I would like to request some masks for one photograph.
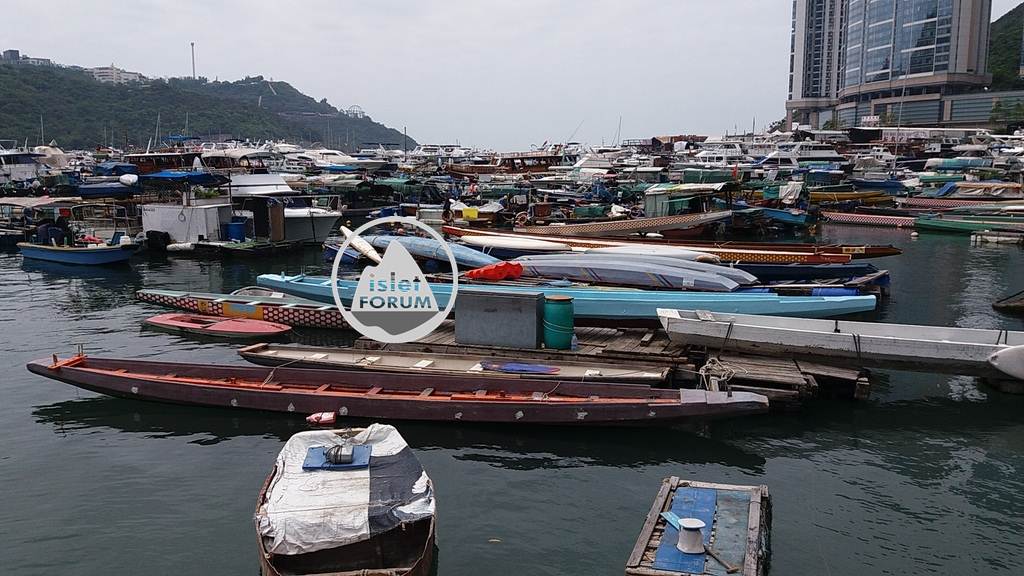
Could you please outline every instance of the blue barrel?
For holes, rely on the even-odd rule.
[[[559,295],[545,295],[543,319],[544,335],[544,344],[546,348],[564,350],[571,349],[574,332],[574,315],[573,300],[571,296]]]
[[[233,241],[244,242],[246,235],[246,222],[244,221],[239,222],[233,221],[225,225],[227,239]]]

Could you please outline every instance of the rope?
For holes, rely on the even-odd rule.
[[[270,383],[274,378],[276,374],[276,369],[286,367],[297,362],[299,362],[305,359],[300,357],[284,363],[273,367],[270,371],[267,376],[261,384],[262,387]]]
[[[724,350],[728,343],[731,338],[735,322],[731,320],[728,326],[727,331],[719,350],[716,356],[716,361],[720,358],[721,354]]]
[[[731,396],[731,391],[729,383],[738,370],[716,358],[710,358],[700,369],[697,373],[700,375],[700,384],[703,389],[711,390],[711,378],[716,379],[718,383],[724,387],[726,392]],[[741,367],[739,369],[746,374],[746,370]]]

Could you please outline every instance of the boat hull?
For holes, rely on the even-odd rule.
[[[72,247],[60,247],[40,245],[28,243],[18,243],[17,246],[20,250],[24,258],[76,265],[103,265],[124,263],[128,261],[137,247],[136,245],[91,247],[86,248]]]
[[[990,357],[997,352],[1024,345],[1024,333],[1009,333],[1005,331],[834,321],[794,321],[791,328],[771,326],[771,324],[786,324],[784,317],[760,326],[760,319],[717,314],[714,321],[698,319],[695,313],[684,310],[661,310],[660,315],[662,325],[672,341],[686,345],[698,345],[766,355],[778,355],[820,358],[828,363],[868,367],[893,368],[915,371],[965,374],[1001,378],[1008,376],[989,363]],[[993,344],[1001,338],[1008,339],[1005,344]]]
[[[145,325],[168,331],[221,338],[252,340],[279,337],[291,331],[290,326],[259,320],[244,318],[228,318],[180,313],[169,313],[155,316],[144,320]]]
[[[663,216],[646,218],[615,220],[582,224],[535,226],[516,228],[516,233],[558,237],[569,236],[597,237],[631,235],[629,234],[687,230],[730,219],[733,214],[729,211]]]
[[[774,294],[718,293],[626,289],[591,287],[563,288],[543,285],[499,284],[476,285],[461,283],[458,292],[542,293],[546,296],[563,295],[572,297],[576,323],[580,325],[643,326],[658,326],[657,308],[706,309],[717,312],[730,313],[777,315],[810,318],[824,318],[873,310],[877,304],[874,296],[846,296],[832,297],[810,296],[779,296]],[[285,276],[271,274],[258,276],[258,284],[321,302],[330,303],[334,302],[329,277]],[[430,287],[439,307],[446,307],[451,293],[451,284],[430,283]],[[339,295],[345,305],[350,305],[357,286],[355,280],[339,280]]]
[[[702,390],[664,390],[629,384],[584,384],[561,380],[558,385],[560,395],[573,395],[576,399],[557,401],[529,396],[551,392],[551,380],[504,379],[485,387],[479,379],[431,378],[416,374],[364,373],[353,379],[340,371],[236,366],[217,366],[121,359],[102,359],[77,356],[63,361],[37,360],[26,365],[31,372],[91,391],[117,397],[191,405],[306,414],[329,411],[348,418],[525,424],[596,425],[654,425],[762,413],[768,410],[768,400],[762,395],[744,392],[713,392]],[[434,386],[442,387],[447,394],[434,393]]]
[[[135,293],[138,300],[202,314],[231,318],[246,318],[284,324],[288,326],[329,329],[344,329],[349,327],[341,313],[333,304],[327,305],[295,298],[284,298],[280,299],[226,294],[198,293],[158,290],[140,290]]]
[[[672,246],[718,256],[722,261],[760,263],[845,263],[852,259],[882,257],[901,254],[901,250],[892,246],[822,245],[781,243],[777,244],[705,241],[691,241],[677,242],[634,236],[611,239],[606,238],[560,237],[556,240],[572,248],[598,248],[632,246],[636,247],[657,246]],[[495,231],[444,226],[443,231],[451,236],[481,235],[510,238],[522,238],[550,241],[551,237],[533,236]]]
[[[326,213],[313,211],[311,215],[309,210],[295,209],[286,209],[285,220],[285,241],[294,242],[301,242],[307,244],[321,244],[336,230],[335,226],[341,217],[341,213],[334,212]]]

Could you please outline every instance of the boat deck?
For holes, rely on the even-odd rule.
[[[672,343],[662,329],[619,329],[588,327],[575,328],[579,347],[574,351],[545,349],[529,350],[492,346],[460,344],[455,341],[454,322],[447,321],[425,338],[413,343],[384,344],[363,337],[356,340],[353,346],[363,349],[455,354],[476,354],[555,361],[593,362],[642,365],[657,363],[672,366],[669,382],[673,386],[694,387],[701,377],[699,370],[715,352],[696,347],[685,347]],[[864,399],[870,396],[871,384],[864,371],[784,358],[729,353],[717,356],[721,366],[735,372],[728,384],[732,390],[753,392],[767,396],[774,406],[792,405],[820,395]]]

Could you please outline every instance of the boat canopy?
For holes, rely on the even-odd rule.
[[[431,481],[405,441],[393,426],[373,423],[364,430],[316,431],[300,432],[288,440],[277,459],[274,476],[267,490],[267,502],[256,513],[257,529],[269,553],[293,555],[334,548],[366,540],[406,524],[432,517],[436,511]],[[358,455],[369,448],[368,465],[345,467],[341,469],[305,469],[304,464],[311,464],[324,449],[337,445],[353,446],[354,462],[359,463]]]
[[[119,176],[127,174],[138,174],[138,167],[131,163],[117,162],[110,161],[97,164],[94,168],[93,173],[98,176]]]

